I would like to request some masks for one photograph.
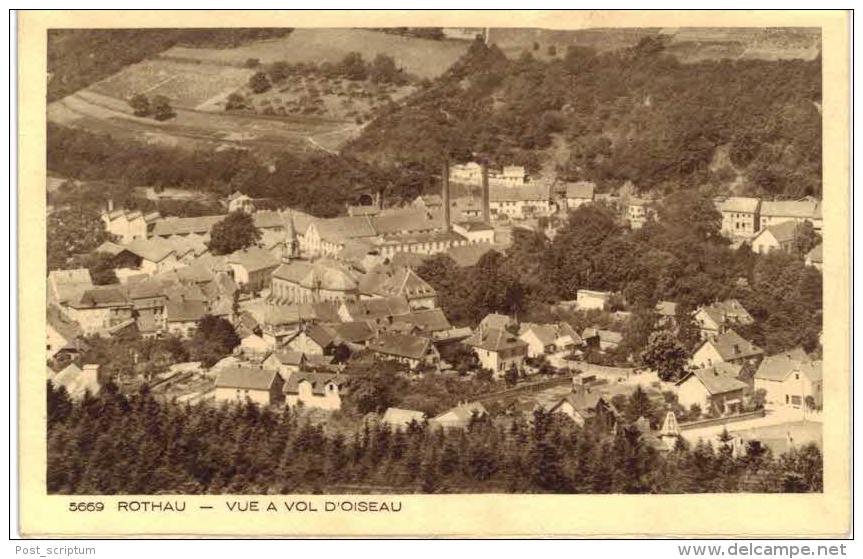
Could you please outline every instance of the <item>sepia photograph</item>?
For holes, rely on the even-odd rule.
[[[22,284],[44,282],[44,377],[33,385],[44,403],[41,492],[78,501],[134,495],[124,510],[184,513],[187,496],[332,496],[327,501],[276,501],[343,512],[400,513],[408,496],[551,495],[824,494],[830,407],[848,396],[848,339],[825,353],[826,323],[847,339],[848,298],[840,315],[825,310],[825,253],[847,283],[848,253],[825,250],[827,238],[844,243],[850,210],[844,203],[824,211],[829,189],[847,198],[848,175],[825,184],[825,36],[821,24],[707,26],[657,14],[650,25],[615,24],[616,13],[548,28],[476,15],[467,26],[438,26],[433,16],[399,27],[356,13],[352,25],[297,25],[243,26],[243,18],[222,13],[220,25],[128,25],[62,24],[44,31],[44,194],[34,221],[44,222],[44,276],[21,277]]]

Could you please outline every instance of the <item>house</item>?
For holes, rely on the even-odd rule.
[[[139,331],[145,336],[155,336],[166,328],[165,317],[165,306],[167,301],[166,290],[161,282],[147,278],[148,279],[128,284],[127,293],[129,298],[132,303],[136,321]]]
[[[718,204],[718,209],[722,215],[721,233],[728,238],[737,239],[749,239],[760,229],[759,213],[760,205],[760,199],[748,197],[730,197]]]
[[[292,407],[300,405],[328,410],[339,410],[341,406],[343,393],[349,379],[345,375],[327,372],[292,372],[288,378],[283,389],[286,405]]]
[[[702,339],[706,339],[723,333],[733,326],[747,326],[753,324],[754,319],[737,299],[729,299],[721,302],[715,302],[710,305],[699,307],[695,312],[693,316],[700,330]]]
[[[768,226],[760,231],[752,238],[751,245],[752,251],[761,254],[767,254],[774,251],[792,253],[794,249],[794,244],[796,237],[798,223],[794,221],[784,221],[782,222]]]
[[[727,415],[741,412],[744,393],[748,387],[746,383],[740,380],[726,366],[716,365],[695,369],[675,384],[678,401],[682,406],[688,409],[696,405],[705,413],[709,412],[719,415]]]
[[[632,197],[629,200],[626,207],[626,217],[632,229],[639,229],[646,223],[649,218],[655,215],[655,211],[650,207],[651,201]]]
[[[98,375],[99,369],[99,365],[95,364],[86,364],[81,368],[72,363],[51,378],[52,384],[56,387],[64,387],[72,400],[79,400],[84,397],[85,393],[89,393],[95,396],[100,390],[100,385]]]
[[[429,338],[399,333],[388,332],[380,334],[377,338],[370,341],[368,345],[369,349],[382,359],[393,360],[406,365],[412,370],[416,370],[426,367],[436,367],[440,360],[440,354]]]
[[[259,247],[251,247],[234,252],[228,257],[227,262],[233,272],[234,279],[238,286],[243,287],[254,292],[270,287],[272,274],[280,265],[279,260],[269,252]]]
[[[295,351],[301,352],[310,355],[325,355],[331,352],[335,344],[335,335],[327,329],[317,324],[312,324],[306,326],[295,336],[287,342],[286,348]]]
[[[755,366],[763,356],[763,352],[759,347],[744,339],[733,330],[729,329],[723,333],[704,341],[696,350],[690,360],[691,365],[696,368],[709,368],[716,364],[725,362],[730,363],[742,363]]]
[[[581,337],[585,345],[599,349],[603,351],[614,350],[619,346],[623,339],[623,335],[619,332],[591,327],[582,330]]]
[[[602,431],[612,431],[618,423],[620,415],[614,404],[599,392],[588,387],[578,387],[561,399],[549,409],[549,413],[559,413],[567,416],[580,426],[584,426],[587,421],[591,422]]]
[[[809,398],[816,408],[820,408],[823,404],[823,393],[822,360],[811,361],[802,350],[797,350],[766,357],[762,362],[755,374],[754,381],[755,390],[763,389],[766,393],[766,403],[773,407],[789,407],[802,409]]]
[[[433,308],[435,309],[414,310],[407,314],[399,315],[393,317],[393,324],[403,324],[410,325],[413,331],[426,335],[432,335],[451,330],[452,326],[441,308]]]
[[[271,274],[271,297],[278,302],[287,303],[306,303],[356,301],[359,297],[357,279],[352,271],[341,263],[326,258],[313,262],[298,260],[282,263]]]
[[[114,257],[117,267],[124,269],[130,269],[142,274],[153,276],[170,271],[185,265],[177,255],[177,244],[165,238],[151,238],[147,239],[136,239],[127,244],[122,246],[122,250]],[[190,249],[179,251],[187,255]]]
[[[94,286],[88,269],[84,268],[61,270],[52,270],[48,273],[47,284],[47,289],[48,301],[59,305],[78,300],[83,293]]]
[[[456,183],[475,184],[480,184],[482,180],[482,167],[479,163],[473,162],[469,162],[464,164],[451,165],[449,168],[449,180]]]
[[[359,278],[358,289],[361,299],[367,299],[399,297],[407,301],[410,309],[429,309],[437,307],[436,292],[433,287],[424,280],[410,267],[386,264],[377,266]]]
[[[823,246],[824,245],[820,244],[815,247],[806,254],[805,261],[806,265],[816,268],[817,270],[822,271],[823,263]]]
[[[536,357],[557,352],[573,349],[582,343],[582,339],[568,323],[561,322],[552,324],[544,324],[522,323],[518,337],[528,345],[528,357]]]
[[[411,309],[406,299],[400,296],[387,296],[378,298],[354,301],[345,301],[338,308],[337,312],[340,320],[344,322],[354,322],[363,321],[378,327],[391,324],[395,317],[409,314]]]
[[[674,328],[677,324],[676,316],[677,310],[677,303],[669,301],[658,301],[655,306],[655,311],[659,317],[656,324],[661,327],[669,327]]]
[[[65,356],[72,358],[78,355],[87,348],[87,344],[81,339],[83,332],[78,324],[68,319],[55,307],[49,305],[46,315],[46,342],[47,359],[52,360]]]
[[[490,313],[484,317],[478,325],[478,329],[494,329],[505,330],[513,327],[516,325],[516,321],[512,317],[497,313]]]
[[[306,356],[302,352],[287,350],[278,350],[271,353],[262,363],[263,368],[276,370],[285,378],[289,378],[290,374],[301,370],[307,361]]]
[[[492,217],[497,218],[525,219],[552,215],[557,208],[552,200],[549,184],[525,184],[516,186],[504,186],[494,185],[489,188],[489,208]]]
[[[172,335],[183,337],[191,337],[197,327],[198,323],[208,312],[206,303],[202,301],[182,299],[172,299],[167,302],[165,306],[165,319],[167,331]]]
[[[381,423],[388,425],[393,429],[407,429],[414,421],[418,425],[422,425],[425,420],[425,412],[390,407],[385,412],[381,420]]]
[[[821,200],[809,198],[797,201],[762,201],[760,211],[760,229],[764,229],[770,226],[785,222],[801,223],[807,221],[811,222],[815,231],[819,232],[823,229],[822,209]]]
[[[226,215],[211,215],[207,216],[185,217],[170,216],[156,220],[150,233],[150,237],[160,237],[167,238],[176,235],[187,237],[192,235],[201,237],[209,235],[213,226],[224,219]]]
[[[565,195],[567,209],[572,210],[576,209],[582,205],[594,202],[594,195],[596,186],[595,183],[588,181],[580,181],[573,183],[567,183]]]
[[[453,230],[468,240],[468,244],[493,244],[495,237],[495,229],[490,225],[480,221],[462,221],[453,223]]]
[[[245,356],[251,360],[261,360],[267,357],[268,355],[273,349],[267,341],[262,337],[256,334],[252,333],[241,338],[240,345],[240,349]]]
[[[214,394],[216,402],[229,402],[240,403],[249,401],[262,406],[276,405],[285,400],[282,391],[285,383],[278,371],[257,367],[243,367],[233,366],[222,368],[216,377]]]
[[[513,367],[520,371],[524,369],[524,361],[528,353],[528,344],[523,341],[513,334],[506,330],[484,327],[480,326],[474,333],[462,342],[475,352],[483,368],[491,370],[497,378],[502,377],[506,371]]]
[[[123,209],[113,210],[113,200],[108,200],[108,210],[102,212],[101,218],[107,232],[117,237],[124,243],[128,243],[136,239],[146,239],[151,231],[153,225],[160,217],[159,212],[152,212],[144,214],[140,211],[132,211]]]
[[[104,332],[109,329],[131,321],[133,317],[133,306],[122,287],[118,285],[109,285],[90,288],[83,293],[78,300],[68,303],[65,307],[67,317],[78,323],[84,335],[91,335]]]
[[[610,292],[579,289],[576,294],[576,307],[580,310],[589,310],[593,309],[604,310],[607,303],[611,295]]]
[[[254,213],[255,209],[254,200],[250,197],[239,191],[234,191],[227,199],[227,207],[229,212],[242,211],[246,213]]]
[[[433,429],[442,429],[446,430],[461,429],[467,429],[473,418],[479,418],[488,415],[486,408],[479,402],[462,403],[440,414],[429,420],[429,427]]]

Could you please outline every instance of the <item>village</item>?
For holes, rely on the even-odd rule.
[[[822,369],[820,357],[798,348],[770,356],[736,332],[754,321],[738,300],[717,300],[690,313],[702,341],[686,360],[685,374],[669,382],[645,367],[612,367],[590,358],[618,347],[622,332],[594,325],[577,331],[569,322],[532,323],[501,313],[490,313],[475,326],[453,325],[441,307],[436,290],[416,271],[428,257],[444,253],[462,267],[470,267],[489,251],[506,252],[515,229],[526,228],[552,237],[568,213],[591,203],[614,207],[624,225],[636,230],[657,217],[653,202],[627,190],[600,194],[593,182],[553,183],[531,180],[522,167],[510,166],[497,171],[473,162],[444,167],[440,194],[425,194],[406,205],[385,208],[380,194],[366,196],[339,218],[317,218],[292,208],[258,210],[256,200],[238,191],[224,200],[225,214],[200,217],[169,217],[117,208],[109,200],[100,218],[111,238],[94,251],[108,255],[119,283],[95,286],[88,269],[51,270],[48,275],[48,379],[76,400],[97,392],[109,380],[132,392],[145,383],[164,398],[186,403],[239,404],[318,410],[317,420],[325,422],[352,398],[351,360],[392,365],[408,381],[429,376],[490,380],[488,392],[431,415],[421,410],[390,407],[374,418],[396,430],[427,423],[429,428],[466,429],[477,416],[526,416],[538,408],[613,433],[626,422],[620,409],[635,391],[652,402],[655,417],[640,417],[633,423],[658,450],[672,450],[679,439],[716,441],[720,432],[742,454],[749,440],[757,440],[779,453],[796,446],[821,441]],[[774,201],[729,196],[713,200],[722,217],[722,233],[736,246],[746,243],[754,253],[789,252],[801,223],[822,231],[820,200]],[[142,370],[132,349],[132,371],[121,378],[107,378],[99,363],[82,362],[91,340],[129,336],[146,340],[189,339],[227,324],[234,342],[207,362],[162,360],[156,370]],[[246,215],[259,233],[256,243],[228,254],[215,255],[210,251],[211,230],[231,215]],[[576,299],[556,303],[568,312],[608,312],[625,321],[628,313],[612,309],[618,292],[579,289]],[[673,300],[656,304],[657,329],[677,329],[680,318]],[[821,245],[806,254],[806,265],[821,269]],[[451,196],[451,184],[470,195]]]

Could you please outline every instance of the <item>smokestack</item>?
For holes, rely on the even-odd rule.
[[[442,201],[443,211],[444,227],[447,232],[451,231],[450,202],[449,169],[449,161],[444,159],[442,182]]]
[[[490,206],[489,193],[488,170],[486,163],[481,164],[482,195],[482,218],[484,223],[490,223]]]

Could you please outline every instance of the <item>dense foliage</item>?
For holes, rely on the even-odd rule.
[[[61,98],[115,73],[126,66],[138,62],[174,46],[186,46],[208,48],[229,48],[251,41],[284,36],[292,31],[288,28],[224,28],[202,29],[49,29],[48,34],[48,70],[50,77],[48,84],[48,102]]]
[[[546,156],[564,179],[591,179],[603,186],[633,181],[639,189],[673,189],[710,184],[717,188],[735,185],[751,192],[794,197],[821,192],[821,58],[811,61],[722,60],[685,64],[665,53],[662,40],[648,37],[635,47],[599,53],[584,47],[570,47],[565,56],[542,61],[526,53],[516,61],[508,60],[498,48],[477,40],[462,59],[428,87],[411,97],[406,103],[371,123],[347,151],[367,158],[394,163],[409,161],[434,169],[443,155],[467,159],[474,153],[483,154],[499,165],[518,163],[536,171]]]
[[[659,206],[660,221],[650,221],[639,231],[620,226],[612,209],[602,205],[583,206],[572,212],[551,242],[539,233],[516,229],[514,243],[505,256],[490,252],[474,268],[459,268],[444,254],[428,259],[417,272],[436,289],[443,309],[455,324],[476,325],[489,311],[517,315],[524,320],[549,320],[573,318],[560,311],[549,312],[548,306],[563,300],[574,300],[578,289],[621,292],[633,316],[623,325],[624,342],[619,349],[621,359],[636,358],[647,343],[657,319],[652,309],[660,299],[677,302],[680,327],[676,338],[689,352],[698,338],[687,315],[699,305],[736,297],[752,315],[756,323],[738,332],[771,353],[802,345],[808,352],[816,349],[821,328],[822,279],[819,271],[805,265],[800,256],[783,254],[755,255],[747,244],[733,251],[719,234],[720,216],[708,198],[687,190],[668,196]],[[674,355],[679,350],[672,346],[659,350]],[[592,325],[586,321],[578,321],[577,328]]]
[[[433,178],[410,167],[400,169],[380,168],[349,157],[317,153],[313,155],[303,156],[285,152],[278,155],[267,165],[246,150],[192,151],[123,140],[110,136],[49,124],[48,129],[48,170],[61,176],[90,181],[111,181],[125,187],[128,194],[133,186],[181,187],[224,196],[237,189],[255,198],[267,198],[321,217],[331,217],[344,212],[345,204],[356,200],[360,193],[384,191],[391,201],[410,200],[431,187]]]
[[[224,255],[253,246],[261,239],[261,232],[255,225],[252,216],[245,212],[238,210],[228,214],[225,218],[213,225],[208,246],[213,255]]]
[[[110,238],[98,213],[91,209],[80,207],[72,207],[51,213],[47,219],[47,231],[50,232],[47,237],[47,266],[48,270],[69,268],[75,266],[74,257],[88,253]]]
[[[520,419],[504,424],[476,418],[466,432],[433,433],[419,425],[396,431],[369,421],[348,437],[304,420],[290,411],[261,410],[255,405],[214,407],[205,403],[194,406],[157,402],[146,389],[128,398],[109,382],[96,398],[87,395],[80,403],[71,403],[63,389],[56,390],[48,383],[47,491],[54,494],[336,493],[349,491],[424,492],[676,493],[753,491],[766,492],[822,491],[822,457],[814,445],[774,458],[766,447],[753,443],[744,457],[736,458],[722,445],[718,451],[703,442],[690,449],[682,442],[665,457],[654,449],[635,428],[622,428],[616,436],[602,436],[592,428],[581,430],[564,417],[535,412],[530,423]]]

